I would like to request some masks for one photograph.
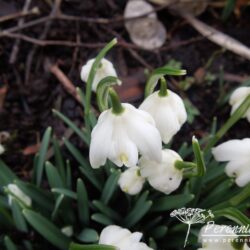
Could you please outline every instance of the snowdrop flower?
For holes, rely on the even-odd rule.
[[[235,181],[238,186],[242,187],[250,183],[250,138],[244,138],[246,139],[238,140],[236,139],[227,141],[216,147],[212,149],[212,152],[214,156],[217,161],[228,162],[225,169],[226,174],[230,177],[235,177]]]
[[[117,74],[112,63],[106,59],[104,58],[103,58],[100,63],[100,65],[96,72],[92,85],[92,90],[95,91],[96,91],[98,83],[104,78],[108,76],[112,76],[117,77]],[[81,72],[81,77],[82,81],[87,82],[88,77],[93,64],[95,60],[95,58],[93,59],[91,59],[82,67]],[[118,81],[118,85],[121,85],[121,83],[122,82]]]
[[[146,98],[140,106],[139,109],[143,110],[151,114],[154,119],[156,123],[156,126],[160,132],[162,139],[164,143],[168,143],[172,138],[180,129],[187,119],[187,115],[184,104],[182,100],[178,95],[171,91],[167,89],[167,93],[165,96],[161,96],[159,91],[155,92]]]
[[[4,153],[5,151],[5,149],[1,143],[0,145],[0,155]]]
[[[108,158],[110,160],[120,167],[123,165],[130,167],[136,166],[138,159],[138,151],[146,157],[155,161],[161,161],[161,147],[162,147],[160,134],[156,127],[153,119],[147,112],[137,109],[129,104],[121,104],[122,111],[119,113],[115,113],[113,109],[105,110],[100,116],[91,134],[90,153],[90,163],[93,168],[99,168],[102,164],[103,166]]]
[[[22,203],[28,207],[30,207],[32,203],[31,198],[24,193],[16,184],[9,184],[7,187],[8,193],[9,202],[10,206],[12,203],[12,199],[16,199],[22,202]]]
[[[232,107],[231,114],[238,108],[250,93],[250,87],[239,87],[233,92],[230,98],[230,100],[229,102]],[[246,113],[244,117],[242,118],[247,118],[247,119],[250,123],[250,108],[249,108]]]
[[[232,244],[233,240],[237,239],[238,236],[234,233],[233,229],[229,226],[212,224],[206,224],[201,230],[199,234],[199,242],[202,244],[202,248],[197,249],[200,250],[216,250],[214,249],[221,250],[235,250],[235,249]],[[243,249],[244,250],[246,250],[250,248],[245,243]]]
[[[174,165],[177,160],[182,162],[182,159],[175,151],[167,149],[163,149],[165,150],[162,150],[162,162],[160,163],[154,162],[156,161],[149,160],[144,157],[140,158],[139,165],[141,169],[140,171],[142,176],[148,180],[151,186],[155,189],[164,193],[169,194],[174,191],[178,188],[181,182],[183,177],[183,173],[182,170],[178,170]]]
[[[142,235],[143,234],[138,232],[132,233],[127,229],[125,229],[115,225],[111,225],[104,228],[101,233],[99,241],[99,244],[110,245],[111,245],[118,248],[116,249],[123,250],[153,250],[153,249],[149,247],[144,243],[140,242]]]
[[[142,189],[145,179],[140,175],[140,171],[139,167],[135,166],[137,167],[132,167],[123,172],[120,177],[118,181],[118,183],[120,187],[124,192],[129,194],[131,195],[135,195],[139,193]]]

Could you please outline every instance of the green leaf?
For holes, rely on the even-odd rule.
[[[148,192],[146,191],[145,191],[136,202],[133,208],[132,209],[124,219],[123,224],[127,227],[129,228],[133,226],[149,211],[152,206],[153,202],[151,201],[147,201]]]
[[[88,146],[89,144],[89,140],[88,138],[81,129],[78,128],[70,119],[65,116],[60,112],[56,110],[52,110],[54,115],[55,115],[59,118],[71,128]]]
[[[69,249],[70,239],[63,234],[58,228],[47,219],[41,215],[33,211],[25,209],[23,213],[26,219],[33,228],[39,233],[48,241],[52,244],[60,249],[65,250]]]
[[[61,153],[60,146],[58,142],[54,137],[52,140],[53,144],[55,160],[56,163],[55,164],[58,170],[60,176],[64,183],[66,182],[65,163],[64,165],[64,162],[63,157]]]
[[[71,143],[67,140],[65,139],[64,141],[67,148],[71,153],[74,157],[79,163],[81,165],[80,170],[86,177],[97,189],[101,191],[103,188],[99,180],[96,178],[94,170],[93,170],[89,164],[84,158],[79,150]]]
[[[91,101],[92,89],[92,85],[95,75],[102,60],[110,49],[117,43],[117,39],[115,38],[106,45],[99,53],[95,59],[95,60],[91,68],[87,81],[86,89],[86,93],[85,100],[86,100],[85,107],[85,115],[88,116],[90,111]]]
[[[166,226],[162,225],[160,226],[159,226],[155,228],[151,231],[151,235],[154,239],[158,239],[162,238],[166,235],[167,231],[168,228]]]
[[[67,160],[66,163],[66,187],[67,185],[68,189],[72,189],[72,175],[71,168],[71,164],[69,160]]]
[[[86,188],[86,187],[83,181],[79,178],[77,181],[77,196],[78,212],[80,220],[84,225],[88,225],[89,221],[89,207],[88,194]]]
[[[46,156],[50,140],[51,139],[52,129],[51,127],[48,127],[44,134],[41,144],[40,149],[38,154],[39,154],[37,161],[36,174],[36,182],[37,186],[40,186],[42,179],[43,172],[45,160],[46,160]]]
[[[52,219],[54,220],[56,217],[59,210],[60,206],[61,205],[63,200],[65,196],[66,195],[62,194],[57,197],[54,209],[52,213]]]
[[[98,241],[99,237],[98,233],[93,229],[89,228],[85,228],[85,229],[81,231],[79,235],[77,237],[78,240],[85,243],[94,243]]]
[[[228,207],[230,208],[220,209],[222,210],[213,211],[215,218],[224,217],[225,217],[237,223],[238,224],[248,227],[250,223],[250,219],[245,215],[237,209],[236,208]]]
[[[227,0],[226,4],[223,10],[222,17],[223,21],[227,20],[228,18],[232,13],[234,9],[236,2],[236,0]]]
[[[11,183],[16,179],[18,179],[17,177],[11,169],[0,159],[0,187],[6,186],[7,185]]]
[[[4,239],[4,243],[7,250],[17,250],[17,248],[13,241],[7,236],[5,236]]]
[[[48,180],[50,187],[51,188],[63,188],[64,186],[63,182],[60,176],[58,171],[50,162],[46,162],[45,164],[45,168]]]
[[[74,243],[71,243],[70,246],[69,250],[118,250],[118,248],[112,246],[97,244],[99,245],[82,245]]]
[[[91,218],[92,220],[97,222],[101,224],[106,226],[114,224],[114,223],[111,219],[104,215],[100,213],[96,213],[92,215]]]
[[[146,97],[152,93],[153,93],[154,90],[157,84],[159,79],[165,75],[170,75],[177,76],[184,75],[186,74],[186,70],[182,70],[171,68],[173,67],[163,66],[165,67],[158,68],[153,71],[149,77],[148,82],[147,80],[145,91],[145,95]]]
[[[198,140],[194,137],[193,136],[192,143],[193,149],[196,161],[197,167],[197,176],[204,176],[206,172],[205,161],[204,163],[203,153],[200,148],[200,146]]]
[[[115,191],[117,187],[117,183],[120,176],[120,171],[116,171],[116,169],[109,177],[105,184],[105,185],[102,192],[101,199],[102,202],[107,205],[112,197],[112,196]]]
[[[121,221],[121,217],[120,216],[117,212],[113,210],[109,207],[100,201],[94,200],[93,203],[94,206],[102,213],[113,220],[118,222]]]
[[[62,194],[70,198],[77,200],[77,194],[74,192],[70,190],[63,188],[52,188],[51,190],[52,192]]]
[[[187,204],[194,199],[195,196],[192,194],[180,194],[176,195],[173,195],[165,196],[156,200],[154,200],[154,203],[151,210],[153,212],[162,212],[177,208],[182,207],[183,207]]]
[[[12,199],[12,201],[11,208],[14,221],[17,229],[23,232],[28,232],[28,228],[25,220],[21,211],[21,207],[19,205],[15,200],[16,199]]]

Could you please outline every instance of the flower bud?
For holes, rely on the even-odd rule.
[[[10,184],[7,186],[9,201],[10,206],[12,203],[12,199],[16,199],[20,202],[22,202],[25,206],[30,207],[32,203],[31,198],[24,193],[16,184]]]

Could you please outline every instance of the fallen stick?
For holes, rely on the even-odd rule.
[[[215,29],[199,20],[193,16],[188,14],[180,13],[181,16],[186,19],[188,23],[192,26],[199,32],[208,39],[222,47],[235,53],[249,60],[250,60],[250,48],[243,44],[237,40]]]
[[[81,105],[82,103],[81,99],[76,90],[76,88],[66,75],[62,72],[60,68],[55,64],[50,64],[52,63],[48,60],[46,60],[44,65],[45,69],[51,72],[59,81],[68,93],[74,97]]]

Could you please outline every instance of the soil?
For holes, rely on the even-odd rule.
[[[40,46],[21,40],[18,46],[19,50],[14,63],[9,62],[15,40],[14,38],[0,37],[0,88],[8,86],[7,94],[2,109],[0,106],[0,131],[9,131],[10,139],[5,143],[7,151],[2,157],[10,167],[24,177],[32,167],[33,154],[24,155],[23,150],[38,143],[43,132],[48,126],[52,126],[55,133],[60,138],[65,132],[66,128],[64,124],[52,115],[51,109],[56,108],[78,124],[82,124],[82,109],[75,99],[64,89],[56,77],[49,72],[44,65],[46,59],[56,63],[74,84],[84,89],[84,84],[80,79],[79,73],[82,65],[89,59],[95,57],[101,46],[111,40],[115,35],[127,43],[115,48],[108,54],[108,58],[113,62],[124,84],[119,91],[123,101],[129,101],[138,105],[142,99],[145,82],[144,67],[153,68],[162,66],[172,59],[179,61],[188,72],[188,76],[199,76],[199,72],[206,72],[217,76],[223,70],[225,76],[222,89],[227,94],[242,83],[250,73],[250,65],[248,61],[230,52],[221,51],[221,48],[201,36],[187,23],[180,17],[172,15],[166,8],[158,12],[159,19],[162,21],[168,32],[168,39],[163,48],[153,51],[146,51],[139,48],[134,48],[122,21],[100,24],[89,22],[61,20],[53,20],[45,35],[41,37],[46,25],[40,24],[16,32],[35,38],[43,40],[78,41],[92,45],[84,47],[50,46]],[[183,141],[191,142],[191,135],[196,134],[199,139],[209,132],[213,117],[217,115],[219,125],[223,124],[230,114],[230,107],[224,102],[218,106],[218,99],[221,94],[218,77],[214,81],[196,80],[187,91],[183,91],[179,86],[178,82],[180,78],[169,78],[169,87],[183,96],[187,97],[200,111],[201,115],[195,118],[193,124],[186,124],[176,138],[173,148],[177,148]],[[250,48],[250,8],[241,8],[241,16],[230,15],[228,21],[222,21],[221,16],[222,9],[217,9],[210,7],[199,18],[206,23],[240,41]],[[84,17],[112,19],[122,17],[126,0],[89,1],[73,0],[71,1],[62,1],[61,10],[64,14]],[[10,1],[0,0],[0,17],[21,11],[25,1]],[[25,17],[25,23],[50,14],[52,7],[49,3],[54,1],[43,1],[33,0],[30,8],[37,6],[41,15]],[[241,138],[249,136],[249,125],[245,120],[241,120],[224,138]],[[17,26],[17,19],[0,23],[1,31]],[[84,146],[73,136],[72,141],[80,148]],[[206,64],[210,59],[214,55],[210,67],[206,68]],[[28,63],[31,57],[33,62]]]

